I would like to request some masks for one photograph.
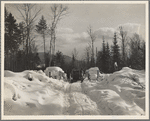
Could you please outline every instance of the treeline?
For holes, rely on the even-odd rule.
[[[123,30],[123,27],[119,27],[119,32],[115,32],[112,40],[113,44],[112,43],[111,47],[107,41],[107,44],[103,35],[102,42],[102,48],[98,51],[96,47],[95,56],[94,55],[94,42],[96,38],[95,37],[94,33],[90,30],[91,43],[92,44],[85,48],[85,59],[84,59],[81,61],[77,61],[74,52],[72,55],[72,62],[71,67],[74,68],[85,70],[86,70],[92,67],[98,67],[101,72],[104,73],[111,73],[115,71],[116,71],[115,64],[116,62],[117,66],[117,70],[121,70],[124,67],[129,67],[133,69],[141,70],[145,69],[145,41],[141,39],[139,35],[135,33],[135,34],[132,35],[132,37],[127,36],[127,32]]]
[[[102,50],[98,52],[97,57],[96,66],[98,66],[101,71],[105,73],[110,73],[115,71],[115,67],[114,66],[115,62],[116,62],[118,66],[118,70],[122,69],[124,67],[129,67],[133,69],[142,70],[140,69],[145,69],[145,42],[142,40],[140,38],[138,34],[134,34],[132,38],[128,38],[128,39],[125,44],[124,49],[123,48],[122,50],[123,46],[119,46],[116,33],[114,33],[113,45],[110,48],[108,42],[106,45],[105,42],[104,38],[103,41],[102,47],[103,46]],[[125,51],[123,55],[123,50]]]
[[[4,37],[5,49],[4,55],[5,53],[5,61],[4,59],[5,66],[5,70],[18,71],[33,69],[31,70],[40,68],[38,67],[41,63],[41,61],[37,52],[38,52],[38,48],[35,42],[37,35],[38,34],[42,36],[43,40],[42,45],[44,45],[44,64],[42,65],[42,69],[43,69],[49,66],[52,66],[53,64],[52,60],[54,60],[55,50],[56,33],[56,29],[57,25],[62,18],[66,15],[67,15],[68,7],[65,6],[60,4],[54,4],[50,6],[51,9],[49,10],[51,14],[50,17],[52,18],[49,20],[50,24],[48,27],[46,21],[43,15],[36,26],[35,23],[36,19],[37,21],[37,16],[40,14],[42,9],[36,4],[14,4],[13,7],[17,10],[19,14],[18,13],[17,17],[20,17],[22,22],[18,23],[17,24],[16,20],[12,14],[12,13],[7,11],[6,6],[5,9],[5,20],[4,18],[5,24],[5,33]],[[46,52],[45,43],[47,34],[48,35],[50,36],[50,47],[47,53]]]
[[[35,36],[34,31],[42,36],[43,40],[44,48],[44,65],[40,68],[44,69],[49,66],[58,66],[67,72],[71,72],[74,69],[80,69],[85,70],[91,67],[99,67],[100,71],[104,73],[110,73],[115,71],[114,64],[116,62],[118,66],[118,71],[123,67],[129,67],[135,69],[142,70],[140,69],[145,69],[145,41],[141,39],[139,35],[135,33],[132,37],[128,37],[126,31],[123,30],[123,26],[119,28],[119,32],[114,32],[113,43],[110,47],[109,43],[106,43],[105,37],[102,38],[102,48],[97,48],[95,52],[94,44],[96,37],[93,32],[91,27],[89,27],[87,32],[89,35],[91,41],[88,47],[85,48],[85,59],[79,61],[77,58],[78,53],[76,49],[73,50],[71,59],[70,63],[65,61],[63,53],[59,51],[55,54],[56,32],[56,27],[57,23],[60,19],[59,12],[57,18],[55,18],[56,16],[52,19],[52,23],[51,27],[48,27],[43,15],[36,26],[34,22],[40,10],[40,9],[31,16],[31,11],[35,6],[30,4],[26,4],[22,6],[26,8],[22,10],[28,9],[27,13],[22,16],[23,22],[17,23],[13,15],[5,9],[5,31],[4,42],[5,48],[4,52],[5,56],[4,55],[5,63],[5,70],[17,71],[21,71],[30,69],[34,70],[39,68],[36,67],[41,64],[41,61],[37,52],[38,52],[37,46],[35,44]],[[50,34],[50,50],[46,53],[45,47],[45,43],[47,34]],[[61,10],[66,13],[67,7],[59,6],[53,5],[52,9],[55,16],[55,10]],[[59,7],[61,9],[55,9]],[[19,6],[17,9],[20,10]]]
[[[20,22],[19,25],[16,21],[16,20],[13,15],[6,10],[6,7],[5,10],[5,28],[4,43],[5,47],[4,52],[4,64],[5,70],[17,71],[21,71],[29,69],[35,69],[36,65],[38,65],[40,60],[39,59],[37,53],[37,48],[34,41],[33,42],[34,38],[35,37],[29,36],[29,32],[31,31],[31,28],[29,29],[25,22]]]

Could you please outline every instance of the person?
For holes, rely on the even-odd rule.
[[[82,83],[84,79],[83,75],[84,77],[84,73],[82,69],[81,71],[81,83]]]
[[[116,72],[118,69],[118,65],[116,61],[114,64],[114,68]]]
[[[36,55],[34,58],[35,67],[37,68],[38,65],[40,65],[41,61],[37,52]]]
[[[70,80],[70,72],[71,71],[67,70],[67,79]]]
[[[89,71],[88,73],[88,80],[91,81]]]
[[[100,72],[101,71],[97,70],[97,82],[100,76]]]

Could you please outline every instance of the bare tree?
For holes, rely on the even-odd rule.
[[[31,34],[34,27],[34,21],[35,21],[37,16],[38,16],[41,11],[41,8],[37,7],[39,8],[37,8],[36,4],[17,4],[16,7],[20,14],[22,19],[23,19],[24,23],[25,23],[26,35],[26,54],[30,53],[29,52],[29,48],[30,44],[34,37],[31,37]]]
[[[119,28],[119,33],[122,46],[121,45],[122,51],[122,63],[124,67],[126,65],[125,61],[126,63],[126,52],[125,52],[127,40],[127,33],[124,29],[123,31],[123,27],[121,25]]]
[[[15,6],[19,12],[21,16],[21,19],[22,17],[24,23],[25,23],[26,39],[26,54],[28,58],[28,54],[31,52],[31,44],[32,42],[35,38],[32,33],[34,29],[34,23],[37,17],[41,11],[41,8],[37,7],[37,5],[35,4],[16,4]],[[27,69],[29,68],[28,65],[29,67],[30,58],[27,59]]]
[[[91,26],[89,26],[87,32],[89,34],[91,42],[92,54],[91,61],[93,67],[94,65],[94,43],[96,39],[96,37],[93,31]]]
[[[91,45],[89,45],[85,48],[86,60],[87,68],[89,68],[91,55]]]
[[[45,54],[45,37],[47,32],[47,28],[46,19],[45,21],[43,14],[38,24],[37,26],[36,24],[36,29],[37,33],[41,34],[43,38],[44,46],[44,60],[45,62],[45,57],[46,59]]]
[[[51,15],[50,16],[52,20],[50,27],[50,33],[51,37],[50,41],[50,60],[49,65],[50,65],[52,58],[51,54],[52,55],[56,54],[55,53],[55,48],[56,34],[56,30],[58,22],[65,16],[68,14],[68,7],[61,4],[54,4],[51,8]]]

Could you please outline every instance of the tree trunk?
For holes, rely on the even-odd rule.
[[[51,35],[50,46],[50,57],[49,62],[49,66],[51,66],[51,62],[52,58],[51,54],[52,52],[52,33],[51,31]]]
[[[94,66],[94,43],[92,39],[92,61],[91,59],[92,63],[92,66]]]
[[[55,55],[55,42],[56,38],[55,33],[54,31],[54,44],[53,55]]]
[[[44,46],[44,62],[46,66],[46,61],[45,48],[45,34],[43,34]]]

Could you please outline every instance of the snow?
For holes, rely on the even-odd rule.
[[[45,72],[39,71],[34,71],[28,70],[21,72],[16,73],[9,71],[5,71],[4,76],[4,115],[137,115],[142,116],[140,115],[145,115],[145,71],[134,70],[126,67],[121,70],[110,74],[101,74],[99,80],[88,80],[88,78],[84,79],[83,83],[79,82],[73,83],[71,84],[61,79],[60,80],[56,79],[50,78],[43,73]],[[95,70],[95,72],[90,75],[98,73]],[[46,70],[52,70],[50,68]]]
[[[46,75],[50,77],[51,75],[52,78],[59,79],[59,80],[63,78],[66,80],[67,77],[63,70],[59,67],[54,67],[56,66],[52,67],[47,67],[45,71],[44,72]]]

